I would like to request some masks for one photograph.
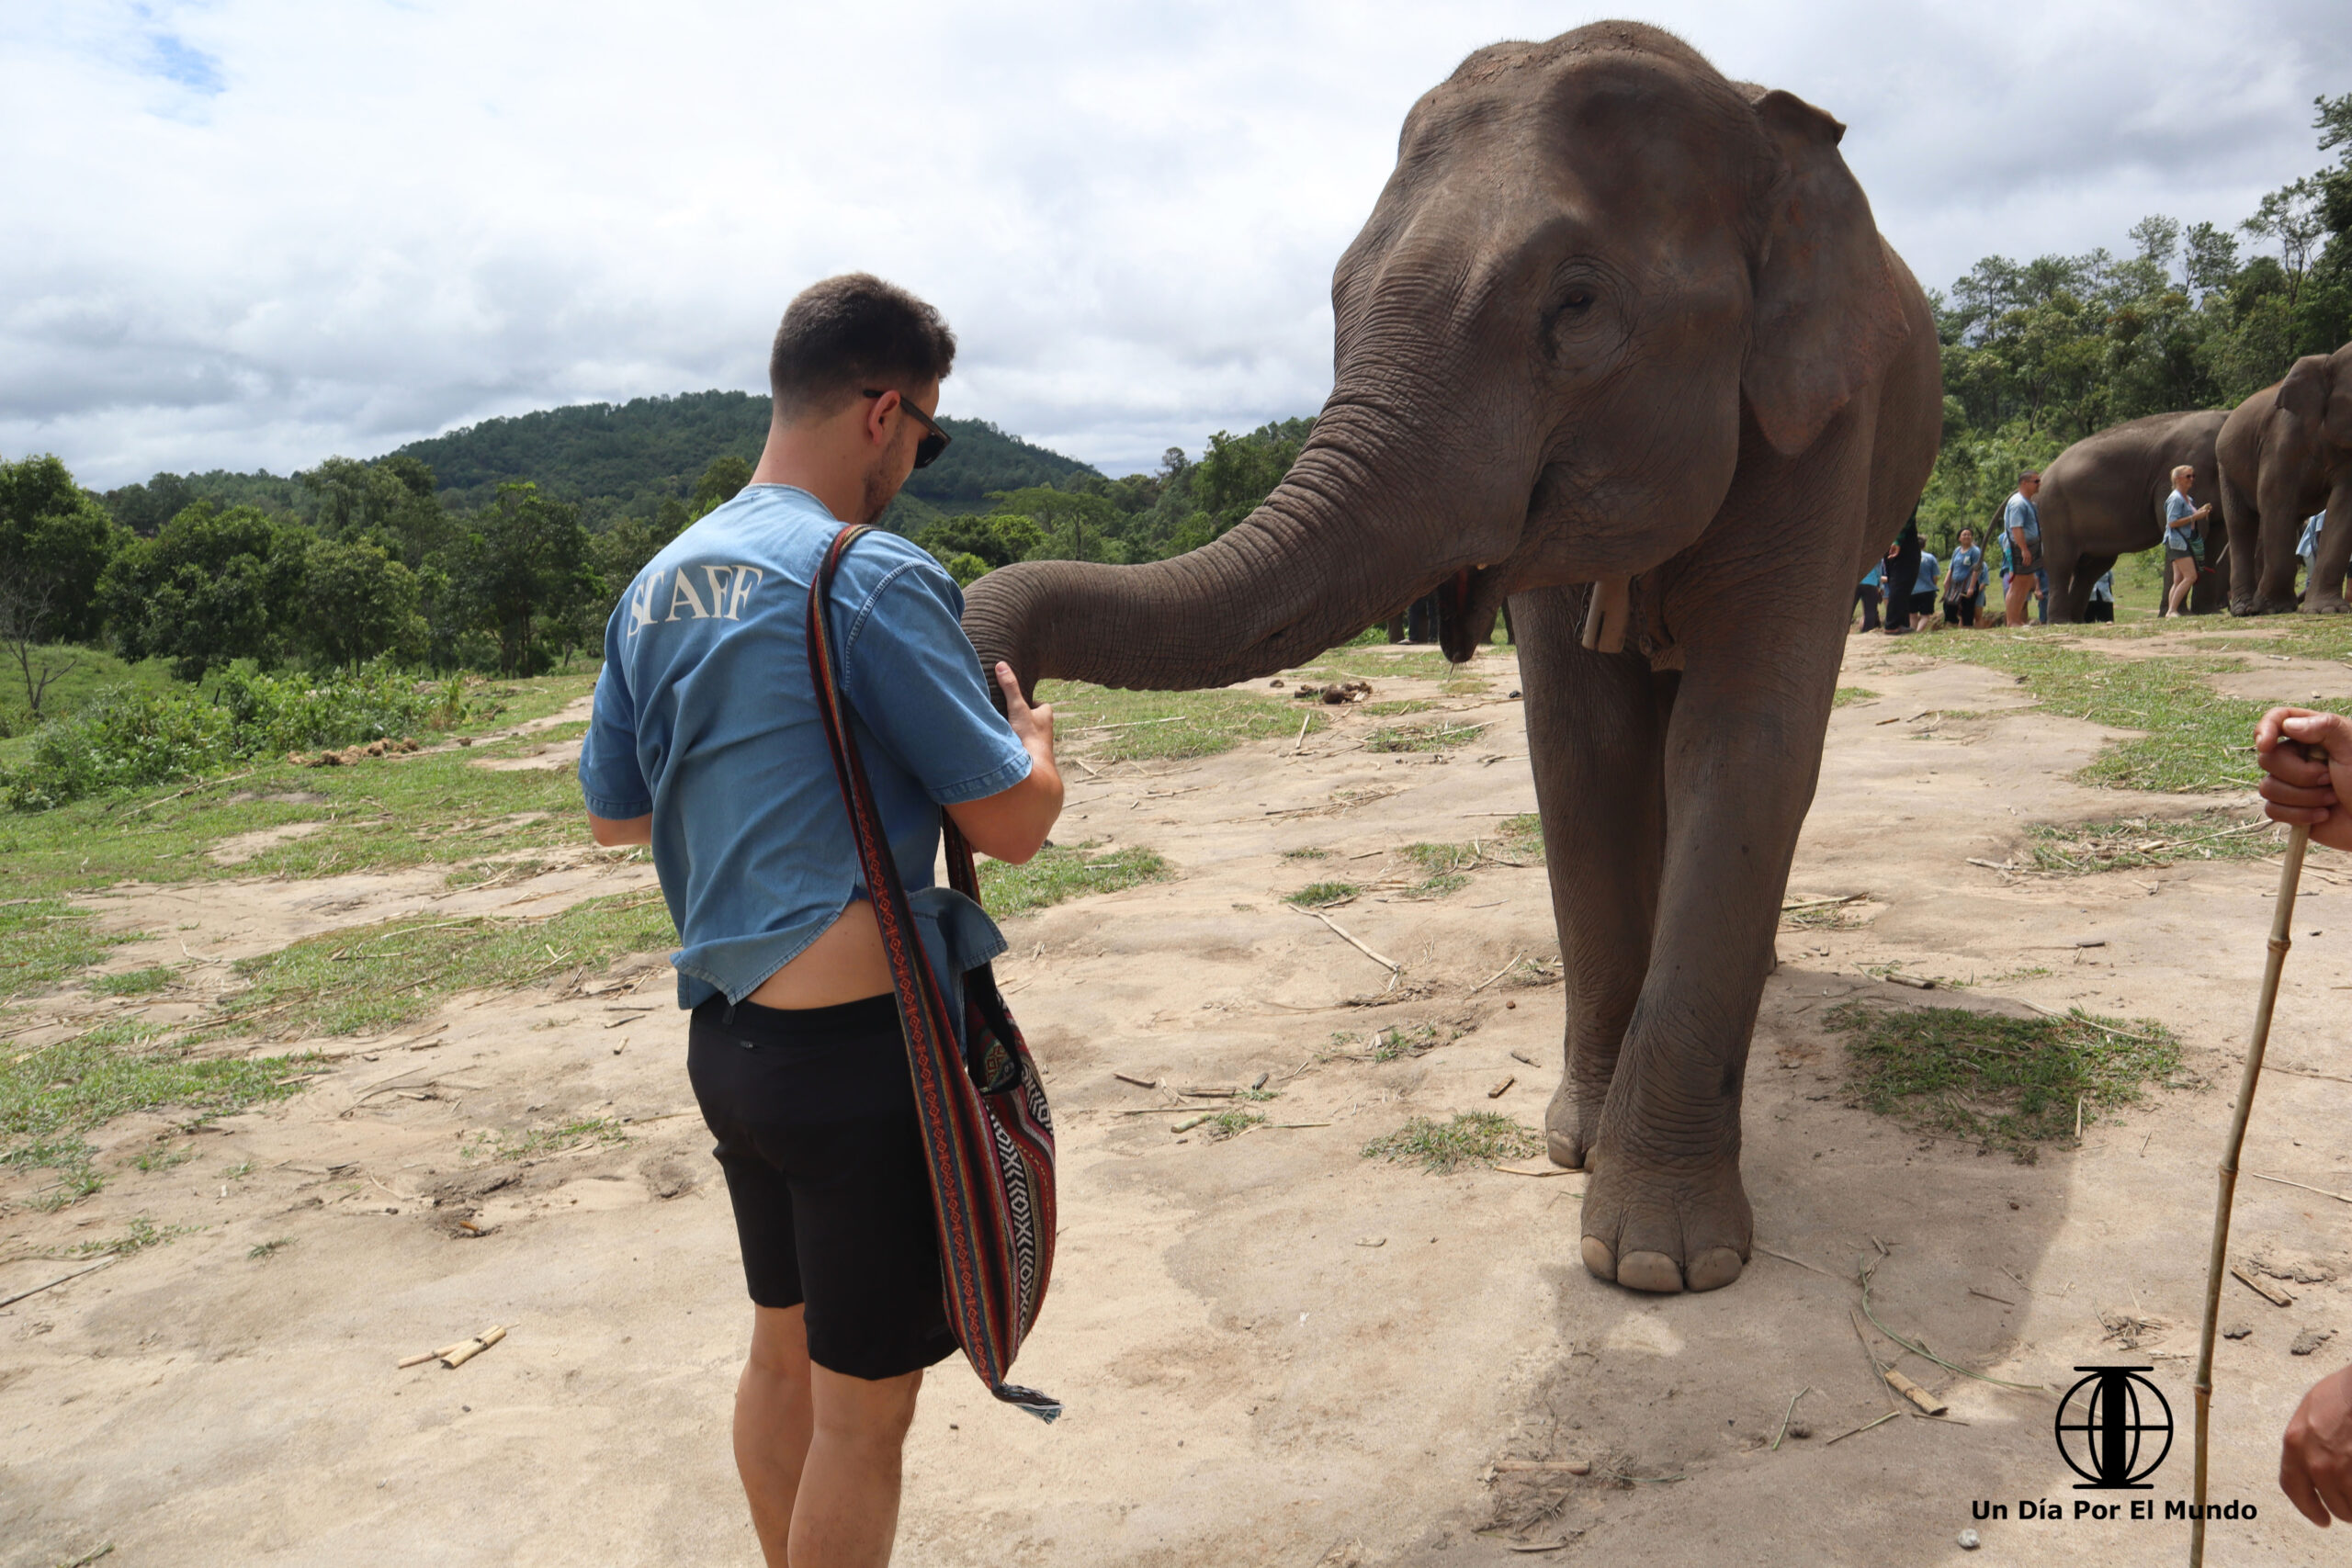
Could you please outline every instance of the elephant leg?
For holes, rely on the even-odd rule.
[[[2313,564],[2301,605],[2305,612],[2331,614],[2352,613],[2343,592],[2347,570],[2352,568],[2352,525],[2336,526],[2339,515],[2352,525],[2352,511],[2340,512],[2335,509],[2338,504],[2352,503],[2352,480],[2338,483],[2330,497],[2329,523],[2320,532]]]
[[[1672,678],[1656,676],[1638,655],[1589,653],[1580,646],[1582,611],[1589,591],[1547,590],[1513,596],[1512,611],[1525,694],[1525,718],[1564,969],[1566,1001],[1564,1075],[1544,1115],[1548,1154],[1555,1164],[1579,1169],[1596,1136],[1625,1030],[1647,970],[1664,833],[1664,797],[1660,766],[1663,712]]]
[[[2242,616],[2257,614],[2262,557],[2259,513],[2255,497],[2224,468],[2220,475],[2222,504],[2228,541],[2227,555],[2231,569],[2228,606],[2231,615]]]
[[[2080,623],[2087,620],[2091,592],[2099,579],[2114,567],[2117,558],[2110,554],[2086,553],[2078,558],[2073,570],[2072,586],[2066,600],[2070,609],[2067,619]]]
[[[2090,578],[2076,582],[2081,559],[2070,543],[2047,551],[2043,561],[2050,581],[2049,620],[2053,623],[2077,623],[2083,620],[2087,602]]]
[[[2256,614],[2290,614],[2300,607],[2294,581],[2300,559],[2295,551],[2303,519],[2297,505],[2301,478],[2288,462],[2275,459],[2266,462],[2258,475],[2256,502],[2258,517],[2261,558],[2256,604]]]
[[[1752,1248],[1752,1213],[1740,1179],[1741,1110],[1747,1053],[1797,836],[1812,797],[1837,674],[1834,603],[1805,604],[1809,589],[1790,583],[1785,621],[1691,647],[1666,728],[1664,755],[1667,836],[1648,971],[1628,1023],[1588,1163],[1593,1171],[1582,1213],[1582,1251],[1589,1270],[1634,1289],[1656,1292],[1715,1289],[1737,1279]]]

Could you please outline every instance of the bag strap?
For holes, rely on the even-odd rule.
[[[989,1313],[989,1302],[1014,1299],[1008,1261],[986,1239],[1011,1235],[1014,1224],[1000,1182],[972,1179],[967,1156],[996,1148],[995,1132],[966,1066],[945,997],[922,948],[921,936],[854,733],[828,623],[827,604],[842,556],[866,527],[847,525],[833,538],[811,583],[808,609],[808,655],[820,711],[865,883],[891,970],[935,1208],[951,1326],[975,1370],[997,1397],[1051,1421],[1060,1411],[1057,1401],[1006,1382],[1018,1331],[1010,1342]],[[971,849],[949,818],[945,827],[951,883],[968,895],[978,895]]]

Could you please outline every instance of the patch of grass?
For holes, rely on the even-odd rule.
[[[1362,1151],[1363,1157],[1382,1159],[1395,1163],[1417,1163],[1429,1171],[1445,1175],[1469,1164],[1490,1165],[1501,1160],[1531,1157],[1544,1151],[1544,1139],[1536,1131],[1496,1111],[1458,1111],[1444,1123],[1418,1116],[1397,1130],[1368,1143]]]
[[[1440,720],[1415,725],[1385,726],[1374,728],[1363,743],[1367,750],[1383,753],[1433,752],[1471,743],[1483,734],[1487,727],[1483,724],[1450,725]]]
[[[254,1168],[253,1160],[247,1159],[224,1168],[221,1173],[222,1179],[231,1180],[241,1179],[251,1175]]]
[[[542,921],[479,917],[436,921],[399,920],[325,933],[236,963],[235,971],[253,984],[220,1002],[224,1031],[288,1037],[320,1033],[345,1034],[391,1027],[428,1010],[447,996],[469,988],[515,988],[579,965],[600,970],[624,955],[668,949],[675,942],[675,930],[658,893],[636,892],[584,901]]]
[[[1331,880],[1313,883],[1286,897],[1285,902],[1309,908],[1328,907],[1341,903],[1359,896],[1363,889],[1357,885],[1344,881]]]
[[[1484,678],[1459,676],[1443,681],[1442,691],[1448,696],[1473,696],[1487,694],[1493,690],[1492,683]]]
[[[171,1108],[210,1118],[290,1096],[313,1064],[307,1058],[276,1056],[247,1060],[198,1057],[186,1039],[164,1044],[159,1031],[136,1021],[106,1024],[79,1036],[28,1051],[0,1066],[0,1163],[32,1165],[86,1164],[87,1153],[79,1135],[123,1113]]]
[[[1097,853],[1091,842],[1073,846],[1054,846],[1044,849],[1024,866],[991,861],[982,863],[979,869],[983,902],[993,915],[1003,919],[1028,913],[1076,897],[1115,892],[1146,883],[1170,879],[1174,874],[1154,851],[1134,848]]]
[[[1308,847],[1289,850],[1283,852],[1283,858],[1286,860],[1321,860],[1329,857],[1330,852],[1322,848]]]
[[[1376,678],[1383,675],[1397,679],[1419,679],[1437,681],[1469,675],[1479,669],[1478,660],[1459,667],[1449,662],[1442,653],[1434,651],[1390,652],[1384,648],[1352,648],[1330,650],[1317,663],[1333,672],[1354,678]]]
[[[1221,1141],[1239,1134],[1253,1126],[1264,1124],[1268,1120],[1262,1113],[1233,1108],[1209,1116],[1200,1130],[1209,1141]]]
[[[1951,1008],[1886,1009],[1847,1001],[1824,1015],[1828,1027],[1849,1035],[1849,1089],[1864,1107],[1921,1130],[1973,1141],[2030,1161],[2041,1143],[2073,1137],[2078,1111],[2086,1128],[2101,1111],[2137,1101],[2149,1083],[2177,1088],[2181,1068],[2179,1041],[2155,1020],[2107,1020],[2075,1010],[2062,1018],[2018,1019]]]
[[[1833,708],[1841,707],[1853,704],[1875,699],[1881,694],[1866,688],[1841,686],[1836,689],[1833,698]]]
[[[2080,875],[2118,869],[2156,867],[2188,860],[2260,860],[2276,852],[2279,843],[2267,818],[2246,822],[2235,809],[2206,812],[2196,817],[2158,821],[2143,817],[2062,826],[2036,824],[2026,829],[2026,863],[2030,869],[2057,875]]]
[[[1250,693],[1224,690],[1192,692],[1133,692],[1079,682],[1040,682],[1037,695],[1056,707],[1057,735],[1092,761],[1172,760],[1219,754],[1246,740],[1289,739],[1298,734],[1303,716],[1311,733],[1326,722],[1318,713],[1302,713],[1296,705]]]
[[[146,1172],[168,1170],[185,1163],[195,1156],[192,1145],[184,1145],[175,1149],[168,1148],[145,1152],[134,1157],[131,1163],[135,1168]]]
[[[84,1258],[107,1254],[127,1255],[155,1246],[167,1244],[178,1236],[196,1233],[200,1227],[174,1224],[157,1228],[147,1216],[141,1215],[131,1221],[124,1235],[111,1239],[96,1239],[83,1242],[64,1249],[61,1256],[71,1258]]]
[[[293,1237],[280,1237],[258,1244],[250,1248],[246,1256],[248,1260],[265,1260],[293,1243]]]
[[[2248,787],[2260,776],[2249,744],[2255,723],[2267,705],[2217,696],[2203,677],[2242,670],[2238,659],[2190,656],[2114,660],[2079,648],[2061,646],[2044,633],[2018,629],[1938,639],[1934,651],[2017,676],[2034,701],[2047,711],[2105,726],[2147,733],[2104,748],[2075,778],[2097,785],[2169,793],[2213,792]]]
[[[181,794],[177,784],[77,802],[36,814],[0,813],[0,905],[132,881],[179,883],[262,875],[300,879],[346,872],[461,865],[483,854],[585,843],[578,784],[569,772],[493,771],[469,765],[490,746],[371,760],[348,767],[306,769],[267,758]],[[594,668],[471,691],[468,700],[482,710],[504,708],[495,723],[481,713],[455,731],[464,736],[544,716],[594,689]],[[0,906],[0,994],[48,982],[92,960],[24,964],[21,944],[8,940],[27,908],[42,908],[86,928],[88,919],[45,901],[43,906]],[[214,865],[205,852],[224,839],[295,823],[320,823],[322,830],[274,846],[235,866]],[[107,943],[134,939],[128,935],[95,939]]]
[[[1361,711],[1373,716],[1394,716],[1412,715],[1430,711],[1436,705],[1431,701],[1417,699],[1401,699],[1372,702],[1362,705]]]
[[[1415,1057],[1451,1041],[1440,1039],[1436,1025],[1426,1022],[1391,1025],[1372,1036],[1370,1055],[1373,1062],[1383,1063]]]
[[[95,914],[71,907],[62,897],[37,897],[9,902],[0,908],[0,1001],[45,989],[100,960],[107,948],[140,939],[140,932],[101,933],[95,929]],[[6,832],[0,832],[0,850],[5,850]],[[0,887],[15,878],[0,877]]]
[[[601,1117],[573,1121],[555,1127],[481,1134],[460,1148],[461,1156],[468,1158],[488,1157],[507,1161],[541,1156],[575,1147],[592,1141],[604,1145],[619,1145],[628,1141],[628,1130],[613,1118]]]
[[[103,996],[129,996],[146,995],[164,989],[175,980],[178,971],[169,966],[154,965],[132,971],[93,976],[88,987],[94,994]]]

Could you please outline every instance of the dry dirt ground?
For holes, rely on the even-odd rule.
[[[1973,1500],[2081,1499],[2051,1439],[2053,1402],[1903,1359],[1951,1414],[1869,1423],[1889,1409],[1853,1327],[1857,1259],[1873,1258],[1879,1319],[1957,1364],[2019,1383],[2071,1383],[2078,1363],[2148,1364],[2183,1433],[2146,1499],[2185,1498],[2190,1379],[2215,1159],[2263,954],[2274,869],[2220,861],[2058,880],[2000,873],[2028,823],[2209,807],[2212,797],[2125,796],[2069,783],[2108,733],[2027,708],[2007,676],[1933,658],[1937,639],[1854,638],[1846,680],[1879,694],[1838,710],[1791,897],[1869,894],[1851,930],[1784,930],[1748,1065],[1745,1168],[1762,1250],[1731,1290],[1645,1298],[1592,1280],[1577,1261],[1579,1175],[1426,1174],[1360,1153],[1412,1116],[1497,1109],[1536,1125],[1558,1072],[1556,948],[1542,868],[1488,863],[1446,897],[1417,899],[1401,845],[1485,840],[1533,803],[1510,654],[1483,653],[1484,694],[1375,675],[1378,698],[1423,697],[1483,735],[1435,755],[1363,750],[1374,716],[1195,761],[1112,765],[1073,788],[1062,838],[1155,849],[1177,876],[1013,920],[1001,976],[1044,1065],[1060,1122],[1061,1247],[1048,1309],[1018,1370],[1068,1404],[1050,1429],[991,1403],[959,1361],[933,1373],[910,1447],[901,1564],[1449,1564],[1548,1562],[1915,1564],[2173,1560],[2182,1524],[1984,1521],[1981,1551],[1960,1551]],[[749,1328],[727,1203],[683,1074],[683,1032],[658,955],[571,987],[466,997],[389,1038],[319,1042],[342,1059],[308,1092],[195,1134],[196,1158],[166,1170],[120,1169],[102,1193],[59,1213],[6,1213],[0,1297],[65,1272],[49,1255],[141,1217],[187,1233],[0,1310],[0,1566],[50,1568],[110,1543],[120,1564],[751,1563],[756,1555],[729,1462],[725,1413]],[[2031,1164],[1917,1134],[1847,1101],[1841,1045],[1819,1016],[1853,995],[2026,1013],[2030,1005],[2165,1020],[2208,1087],[2155,1094]],[[2299,1330],[2346,1328],[2352,1211],[2310,1190],[2250,1179],[2238,1199],[2238,1248],[2309,1264],[2283,1310],[2230,1283],[2220,1366],[2213,1495],[2256,1503],[2258,1520],[2214,1526],[2214,1562],[2320,1562],[2340,1543],[2295,1517],[2273,1485],[2277,1434],[2306,1383],[2343,1361],[2352,1333],[2290,1358]],[[2322,851],[2298,921],[2273,1059],[2267,1081],[2245,1165],[2320,1189],[2352,1189],[2341,1133],[2352,1064],[2335,1020],[2352,973],[2352,879]],[[585,864],[444,903],[392,876],[126,890],[100,906],[203,959],[265,951],[306,932],[469,899],[547,909],[646,872]],[[1175,1089],[1245,1086],[1267,1074],[1269,1124],[1214,1142]],[[625,1121],[626,1142],[502,1160],[483,1136],[597,1117]],[[2352,695],[2343,667],[2299,663],[2232,678],[2237,696]],[[1326,878],[1367,886],[1330,919],[1402,968],[1401,981],[1284,897]],[[507,1338],[458,1371],[394,1364],[495,1323]],[[98,1134],[109,1173],[171,1124],[141,1115]],[[1378,1062],[1375,1032],[1425,1025],[1442,1044]],[[1930,998],[1870,977],[1886,964],[1971,986]],[[2121,1314],[2154,1322],[2132,1352],[2107,1336]],[[1795,1393],[1809,1438],[1770,1441]],[[1590,1473],[1495,1467],[1512,1459],[1589,1462]],[[156,962],[135,943],[107,967]]]

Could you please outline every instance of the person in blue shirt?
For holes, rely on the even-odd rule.
[[[1939,558],[1923,545],[1913,597],[1913,602],[1924,625],[1934,610],[1940,568]]]
[[[903,1445],[924,1369],[958,1349],[945,1316],[933,1204],[891,976],[819,713],[805,643],[808,586],[844,522],[870,523],[949,439],[932,418],[956,342],[935,310],[877,277],[851,274],[814,285],[788,308],[771,351],[772,427],[749,486],[666,545],[628,585],[612,616],[578,776],[596,842],[649,845],[682,946],[673,956],[680,1007],[691,1010],[686,1067],[729,1187],[754,1320],[734,1408],[733,1453],[768,1563],[885,1562],[896,1531]],[[932,884],[944,810],[981,853],[1019,863],[1039,850],[1063,802],[1049,707],[1025,705],[1012,670],[996,665],[1001,716],[960,623],[961,592],[931,555],[895,535],[868,533],[842,558],[828,609],[854,732],[930,963],[953,1000],[963,972],[1003,951],[1003,940],[976,903]]]
[[[2183,464],[2171,470],[2172,491],[2165,500],[2164,542],[2166,569],[2171,580],[2161,613],[2177,615],[2197,581],[2199,568],[2194,543],[2212,508],[2210,502],[2201,507],[2194,505],[2188,497],[2195,479],[2193,468]]]
[[[2111,568],[2093,583],[2086,607],[2086,623],[2112,623],[2115,618],[2115,606],[2113,588],[2113,573]]]
[[[1958,543],[1947,570],[1944,583],[1943,619],[1948,626],[1975,626],[1976,609],[1984,590],[1984,553],[1975,544],[1973,530],[1964,528],[1959,533]]]
[[[1866,633],[1877,630],[1880,625],[1878,611],[1883,566],[1875,563],[1860,581],[1856,591],[1856,598],[1861,608],[1860,630]]]
[[[2048,577],[2043,559],[2038,512],[2034,499],[2040,488],[2039,471],[2028,470],[2019,476],[2015,492],[2004,505],[2004,538],[2008,547],[2011,570],[2007,581],[2004,624],[2009,626],[2024,626],[2029,598],[2039,594],[2042,624],[2047,624]]]

